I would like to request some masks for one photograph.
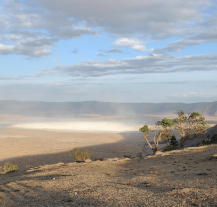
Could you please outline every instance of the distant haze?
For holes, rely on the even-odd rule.
[[[16,114],[28,116],[58,117],[60,118],[83,117],[87,116],[93,117],[98,115],[96,114],[102,115],[101,119],[106,119],[102,116],[119,116],[116,118],[120,119],[122,115],[124,117],[129,116],[133,116],[150,115],[171,114],[175,114],[176,110],[183,109],[186,113],[196,111],[204,115],[213,116],[217,116],[217,102],[184,104],[186,103],[123,103],[101,102],[96,101],[78,102],[40,102],[28,101],[24,102],[18,101],[0,101],[0,114]]]

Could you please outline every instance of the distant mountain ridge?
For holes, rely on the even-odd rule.
[[[204,115],[217,116],[217,101],[213,102],[206,102],[186,104],[187,103],[125,103],[103,102],[96,101],[74,102],[51,102],[29,101],[13,101],[8,100],[4,101],[0,101],[0,114],[15,114],[31,116],[37,116],[58,117],[62,116],[69,117],[73,115],[86,114],[118,115],[137,114],[151,114],[174,113],[178,110],[181,109],[187,113],[188,112],[196,111]]]

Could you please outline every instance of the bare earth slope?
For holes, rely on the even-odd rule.
[[[83,206],[166,206],[217,206],[217,161],[216,157],[217,151],[217,144],[209,146],[197,147],[163,153],[156,156],[149,156],[145,158],[123,159],[108,159],[104,161],[96,161],[89,163],[72,163],[66,164],[62,163],[34,168],[24,172],[19,172],[2,175],[0,175],[0,206]]]

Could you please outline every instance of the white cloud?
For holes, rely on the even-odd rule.
[[[128,58],[120,60],[110,59],[103,61],[85,61],[72,65],[61,65],[57,66],[52,70],[54,71],[66,74],[70,76],[99,76],[119,74],[134,74],[157,73],[163,73],[183,71],[202,71],[217,70],[217,54],[206,54],[204,55],[195,55],[189,56],[179,57],[168,55],[154,55],[140,56],[133,58]]]
[[[16,41],[15,45],[6,45],[0,44],[0,54],[4,55],[13,54],[22,55],[31,57],[35,57],[35,58],[44,56],[52,54],[51,53],[51,51],[45,48],[53,44],[54,41],[55,43],[55,39],[45,38],[23,38],[19,37],[15,38],[17,36],[11,36],[7,38],[10,40],[12,39],[15,40],[19,40],[17,41]]]
[[[96,35],[98,30],[109,33],[118,37],[128,37],[119,39],[114,44],[114,46],[121,46],[130,48],[137,51],[142,51],[146,50],[144,43],[137,40],[131,39],[134,35],[139,38],[151,39],[156,41],[176,36],[183,37],[182,41],[173,43],[155,52],[162,53],[169,51],[178,51],[188,46],[196,44],[202,40],[193,40],[195,36],[211,29],[216,25],[217,14],[209,15],[206,14],[206,9],[213,8],[212,0],[194,0],[190,1],[186,0],[172,0],[164,1],[160,0],[146,1],[136,0],[132,1],[118,0],[103,1],[95,0],[73,0],[69,1],[55,0],[29,0],[31,1],[3,0],[3,7],[0,11],[0,28],[1,34],[9,34],[11,41],[17,41],[19,37],[14,34],[19,34],[21,38],[29,37],[31,36],[36,39],[48,37],[55,40],[48,46],[44,44],[42,49],[37,49],[38,52],[23,53],[25,55],[35,57],[39,57],[50,54],[49,49],[44,47],[49,47],[61,39],[69,39],[86,35]],[[216,29],[213,29],[213,36],[216,36]]]
[[[56,42],[62,39],[69,39],[77,37],[81,37],[83,35],[94,35],[97,33],[91,29],[91,28],[81,24],[80,22],[74,20],[72,16],[71,17],[67,14],[59,10],[57,11],[50,10],[43,7],[38,6],[34,7],[34,2],[19,1],[13,0],[5,0],[2,9],[0,7],[0,30],[2,35],[0,35],[1,48],[0,53],[3,54],[11,54],[24,55],[30,57],[40,57],[52,54],[49,47],[53,46]],[[10,41],[11,48],[5,46],[4,42],[8,43],[6,41]]]
[[[155,53],[161,53],[174,52],[178,52],[186,48],[187,47],[197,45],[204,43],[217,42],[217,26],[216,26],[214,27],[213,27],[204,31],[203,31],[195,36],[184,39],[179,40],[171,42],[167,44],[162,48],[160,49],[156,49],[152,51]]]
[[[101,50],[104,52],[109,53],[125,53],[123,51],[115,48],[112,48],[112,49],[104,51],[105,50]]]
[[[178,36],[187,35],[192,31],[192,27],[195,27],[195,22],[199,22],[203,18],[202,9],[200,9],[211,5],[211,0],[193,0],[189,2],[188,0],[172,0],[164,1],[160,0],[146,1],[136,0],[132,1],[118,0],[103,1],[95,0],[83,0],[79,1],[75,0],[68,1],[54,0],[32,0],[31,3],[34,3],[36,8],[46,8],[51,13],[61,11],[61,13],[57,13],[58,18],[62,19],[63,15],[68,15],[79,21],[85,21],[88,26],[99,28],[107,32],[121,36],[128,36],[138,34],[143,34],[147,36],[151,36],[157,39],[164,39],[175,35]]]
[[[200,97],[200,96],[204,97],[206,95],[204,93],[192,92],[188,92],[190,93],[176,94],[172,94],[171,97],[180,97],[178,98],[183,97],[191,97],[195,96],[196,97]],[[215,95],[217,95],[216,93]]]
[[[143,44],[145,43],[137,40],[125,38],[122,38],[117,40],[113,43],[113,46],[127,47],[140,52],[145,51],[146,48],[145,47]]]
[[[9,54],[13,52],[14,48],[14,46],[10,45],[6,45],[0,44],[0,54]]]
[[[24,78],[22,77],[10,77],[0,76],[0,80],[22,80]]]
[[[108,56],[102,53],[96,53],[97,56],[101,57],[105,57]]]

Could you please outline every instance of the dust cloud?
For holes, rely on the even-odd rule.
[[[16,128],[31,129],[55,130],[74,131],[87,131],[98,132],[96,131],[103,132],[121,132],[134,131],[138,131],[139,126],[127,124],[126,123],[114,122],[93,122],[87,121],[89,122],[45,122],[27,123],[23,123],[14,125],[12,126]]]

